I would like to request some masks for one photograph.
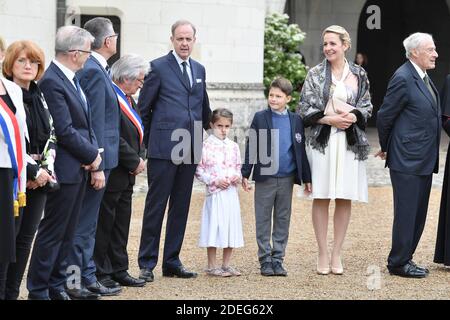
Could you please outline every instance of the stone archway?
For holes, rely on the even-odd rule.
[[[430,76],[440,90],[446,75],[450,72],[450,39],[447,34],[450,29],[450,14],[447,0],[435,0],[431,1],[411,0],[386,1],[380,0],[367,0],[361,13],[358,28],[357,51],[364,53],[368,56],[368,62],[367,69],[371,83],[372,99],[374,106],[374,115],[370,121],[369,125],[376,125],[376,112],[381,105],[385,94],[388,82],[393,73],[406,60],[402,41],[410,34],[416,32],[426,32],[433,35],[439,55],[438,63],[435,70],[429,72]],[[369,30],[366,25],[367,19],[370,15],[365,12],[370,5],[377,5],[381,10],[381,29]]]

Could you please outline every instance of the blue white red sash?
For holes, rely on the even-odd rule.
[[[13,190],[13,195],[15,202],[15,210],[17,214],[18,206],[22,207],[25,206],[25,197],[23,187],[26,184],[20,179],[23,178],[22,171],[25,169],[23,161],[23,149],[19,124],[15,115],[6,104],[2,98],[0,98],[0,129],[2,130],[8,150],[11,162],[11,166],[13,170],[14,183]]]
[[[113,82],[113,85],[117,95],[119,104],[121,109],[127,117],[133,124],[137,129],[139,134],[140,141],[141,145],[143,141],[143,132],[144,130],[143,126],[142,121],[139,115],[133,108],[131,104],[130,104],[122,90],[115,84]]]

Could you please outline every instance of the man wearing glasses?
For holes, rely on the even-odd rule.
[[[90,122],[90,118],[86,95],[80,87],[75,73],[83,67],[89,55],[91,44],[94,39],[86,30],[73,26],[62,27],[57,31],[55,45],[56,57],[47,70],[39,84],[47,102],[49,110],[52,116],[58,143],[57,157],[55,163],[55,172],[60,183],[60,190],[48,194],[45,210],[45,216],[39,225],[28,272],[27,287],[29,291],[29,299],[36,300],[70,300],[65,289],[68,268],[67,260],[81,208],[81,200],[85,192],[87,175],[85,170],[97,170],[102,160],[98,151],[98,146]]]
[[[92,117],[92,125],[98,144],[99,150],[104,150],[101,154],[102,162],[98,170],[91,172],[87,182],[86,193],[82,200],[82,208],[79,221],[77,226],[73,245],[70,252],[68,260],[69,265],[80,267],[81,278],[78,286],[67,291],[73,299],[91,299],[92,295],[88,291],[103,296],[117,295],[122,289],[112,280],[108,283],[96,278],[96,268],[93,258],[99,208],[101,203],[107,181],[112,169],[118,166],[118,156],[120,133],[120,111],[116,94],[108,73],[109,67],[106,61],[116,53],[118,35],[114,31],[113,26],[110,20],[102,17],[97,17],[86,22],[84,29],[91,33],[95,39],[92,45],[92,52],[86,63],[85,67],[76,74],[80,80],[81,87],[86,94]]]

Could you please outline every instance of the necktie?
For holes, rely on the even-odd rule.
[[[111,71],[109,65],[107,65],[105,69],[109,77],[111,78]]]
[[[128,94],[126,97],[128,102],[129,102],[130,107],[133,107],[132,100],[130,96]]]
[[[86,112],[88,111],[87,105],[87,101],[85,99],[84,95],[82,93],[79,81],[77,77],[75,75],[73,79],[73,80],[75,84],[77,92],[78,92],[79,96],[83,102],[83,106]]]
[[[186,66],[187,66],[187,62],[183,61],[185,62],[182,62],[183,68],[183,78],[185,82],[189,89],[189,90],[191,89],[191,85],[189,77]]]
[[[435,94],[433,89],[432,89],[428,75],[425,75],[425,77],[423,79],[428,89],[432,96],[435,103],[437,103],[436,95]]]

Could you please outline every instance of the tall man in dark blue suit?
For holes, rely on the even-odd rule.
[[[377,116],[377,125],[381,150],[377,155],[386,160],[386,164],[389,168],[393,188],[394,206],[394,216],[392,240],[392,247],[388,259],[388,269],[391,274],[406,277],[422,278],[427,276],[429,272],[427,268],[416,265],[412,259],[425,225],[432,180],[432,173],[438,173],[439,148],[441,125],[441,113],[438,93],[434,85],[429,78],[426,71],[435,68],[435,62],[438,56],[434,42],[431,35],[422,33],[415,33],[405,39],[404,44],[406,56],[409,60],[398,69],[390,80],[385,98]]]
[[[96,280],[96,269],[93,257],[98,216],[100,206],[108,178],[112,169],[118,166],[118,156],[120,133],[120,111],[116,94],[111,80],[107,72],[108,67],[107,60],[116,53],[118,35],[114,32],[113,25],[109,19],[98,17],[86,22],[84,29],[90,32],[95,39],[92,45],[93,51],[84,68],[77,73],[82,88],[86,95],[89,102],[92,116],[92,125],[99,148],[103,149],[102,155],[102,163],[97,171],[91,172],[90,179],[87,183],[86,193],[82,202],[82,208],[74,239],[74,244],[68,259],[69,265],[79,266],[81,273],[81,286],[67,290],[70,296],[77,299],[86,299],[84,285],[90,291],[105,296],[116,295],[122,290],[118,286],[108,287]]]
[[[70,300],[65,290],[68,267],[66,259],[72,244],[81,207],[81,200],[85,193],[87,174],[85,169],[95,170],[99,167],[101,160],[96,140],[91,126],[89,108],[85,95],[79,85],[75,72],[82,68],[90,53],[93,37],[85,30],[72,26],[68,26],[58,29],[55,42],[56,58],[50,65],[40,82],[40,87],[48,104],[49,110],[52,116],[56,134],[58,147],[55,165],[55,172],[61,186],[59,190],[53,193],[49,193],[45,211],[45,215],[39,226],[29,267],[27,285],[30,299],[44,299]]]
[[[148,152],[148,181],[149,189],[146,200],[139,253],[140,278],[149,282],[154,280],[153,270],[157,263],[162,224],[167,203],[169,200],[169,210],[167,220],[163,262],[163,276],[188,278],[197,277],[196,273],[186,270],[180,261],[179,256],[184,236],[189,209],[193,180],[197,162],[193,158],[201,157],[202,139],[202,128],[208,128],[210,110],[206,87],[205,68],[190,57],[195,41],[196,30],[192,23],[185,21],[178,21],[172,27],[171,39],[174,49],[170,53],[151,62],[151,71],[144,84],[138,103],[144,126],[144,139]],[[180,139],[184,147],[181,153],[177,152],[180,142],[177,133],[189,135]]]

